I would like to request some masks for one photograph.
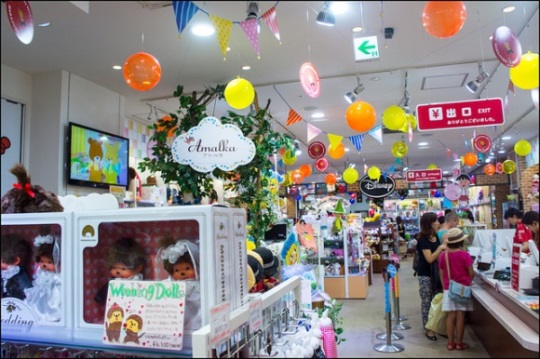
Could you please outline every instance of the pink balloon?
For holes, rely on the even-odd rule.
[[[325,158],[320,158],[316,161],[316,165],[315,166],[318,171],[321,172],[325,171],[328,168],[329,164],[327,159]]]
[[[517,66],[520,62],[522,54],[522,50],[520,42],[511,29],[505,26],[500,26],[494,31],[492,39],[492,45],[494,53],[499,60],[504,66],[511,67]]]
[[[444,190],[444,195],[448,200],[452,201],[456,200],[460,197],[461,189],[458,185],[453,183],[448,183],[450,184],[447,184]]]

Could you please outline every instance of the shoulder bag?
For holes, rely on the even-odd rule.
[[[471,298],[471,287],[459,283],[451,279],[449,264],[449,260],[448,251],[446,253],[446,264],[449,281],[449,298],[454,301],[461,304],[466,304]]]

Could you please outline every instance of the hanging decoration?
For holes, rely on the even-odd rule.
[[[514,146],[514,150],[516,154],[523,157],[528,155],[531,152],[532,148],[531,144],[526,140],[524,139],[520,139],[520,140],[516,142]]]
[[[381,174],[381,173],[380,169],[376,166],[373,166],[369,168],[367,174],[368,172],[368,177],[373,180],[377,180],[380,178]]]
[[[376,112],[372,105],[366,102],[362,101],[357,101],[348,106],[346,113],[346,120],[349,126],[354,130],[360,132],[367,132],[372,128],[375,123],[376,119]]]
[[[470,167],[475,166],[478,160],[478,159],[477,155],[473,152],[469,152],[464,155],[463,160],[464,164]]]
[[[350,136],[349,139],[355,146],[356,150],[359,152],[360,152],[363,144],[363,141],[364,135],[358,135],[354,136]]]
[[[383,144],[382,131],[382,126],[380,125],[367,132],[382,145]]]
[[[290,176],[291,180],[294,184],[300,184],[305,179],[303,174],[301,170],[299,169],[297,169],[292,171]]]
[[[329,173],[325,176],[324,180],[326,184],[331,186],[336,184],[337,180],[337,178],[335,174],[333,173]]]
[[[308,177],[312,174],[312,170],[311,166],[307,164],[304,164],[299,167],[299,171],[301,172],[304,177]]]
[[[481,134],[477,136],[473,137],[473,146],[475,150],[482,153],[486,153],[489,152],[492,146],[492,142],[489,136]]]
[[[224,60],[226,59],[227,50],[230,37],[231,29],[233,24],[232,21],[210,14],[209,16],[216,29],[216,33],[218,41]]]
[[[280,35],[277,22],[277,17],[275,9],[275,7],[273,7],[270,9],[262,15],[262,17],[265,21],[278,41],[279,41],[280,45],[281,43]]]
[[[343,180],[348,184],[356,183],[359,177],[358,171],[355,168],[349,167],[343,172]]]
[[[396,105],[391,105],[384,111],[382,116],[383,124],[390,130],[397,131],[405,125],[407,121],[406,113],[402,108]]]
[[[288,166],[292,165],[296,162],[297,158],[295,152],[292,150],[286,150],[282,155],[282,159],[284,164]]]
[[[539,111],[539,93],[538,88],[536,88],[531,90],[531,95],[533,103],[537,111],[538,109]]]
[[[422,25],[427,32],[434,37],[439,38],[448,38],[458,33],[464,25],[467,14],[465,4],[461,1],[428,1],[424,7],[422,15]]]
[[[313,98],[317,98],[320,94],[320,81],[317,69],[315,67],[312,63],[306,61],[301,67],[299,73],[300,82],[303,89],[305,93],[309,96]]]
[[[339,159],[343,157],[345,153],[345,146],[343,145],[344,144],[340,142],[336,145],[330,145],[328,149],[328,154],[331,158],[335,159]]]
[[[309,142],[323,132],[323,131],[309,123],[307,125],[307,141]]]
[[[308,147],[308,155],[313,159],[318,159],[324,156],[326,152],[326,148],[324,144],[323,143],[319,141],[315,141],[315,142],[310,143]]]
[[[329,165],[328,160],[325,158],[320,158],[316,161],[315,166],[318,172],[325,172]]]
[[[492,46],[494,53],[501,63],[502,64],[507,67],[514,67],[518,65],[521,59],[522,54],[522,50],[520,42],[511,29],[505,26],[499,26],[494,32],[492,38]]]
[[[177,126],[170,128],[169,131],[167,133],[167,138],[170,138],[174,136],[176,132]],[[171,116],[167,115],[168,116],[164,116],[162,119],[163,122],[170,122],[173,120]],[[158,131],[163,131],[169,126],[167,126],[162,123],[161,126],[159,123],[158,126]]]
[[[428,165],[427,168],[427,169],[431,170],[439,168],[436,166],[438,165],[436,165],[432,163]]]
[[[445,188],[443,193],[446,198],[451,201],[455,201],[459,199],[460,193],[461,193],[460,188],[457,184],[453,183],[448,183]]]
[[[125,62],[123,68],[123,76],[127,84],[132,88],[139,91],[148,91],[158,84],[162,75],[162,69],[157,59],[151,54],[144,52],[139,52],[130,56]]]
[[[398,141],[393,144],[391,148],[391,152],[393,156],[397,158],[401,158],[405,157],[408,151],[408,147],[404,141]]]
[[[240,26],[250,41],[250,42],[255,50],[258,59],[260,59],[259,42],[259,23],[258,19],[248,19],[250,20],[241,21]]]
[[[194,15],[199,9],[192,1],[173,1],[173,7],[175,15],[175,18],[179,34],[181,34],[186,26]]]
[[[13,31],[17,37],[23,44],[27,45],[31,43],[33,39],[34,29],[32,10],[28,1],[6,1],[6,10],[9,23]]]
[[[539,87],[539,55],[536,53],[531,53],[529,50],[527,53],[521,56],[521,60],[517,66],[511,67],[509,72],[510,78],[515,86],[521,89],[526,90],[531,90]]]
[[[484,173],[489,176],[495,174],[495,165],[491,164],[486,164],[483,169]]]
[[[251,83],[243,78],[238,77],[227,84],[224,91],[224,96],[227,103],[230,106],[236,109],[242,109],[246,108],[252,104],[255,96],[255,92],[253,87]]]
[[[497,162],[495,166],[495,169],[496,173],[501,174],[503,174],[504,173],[503,168],[503,164],[501,162]]]
[[[503,173],[507,174],[511,174],[516,171],[517,167],[515,162],[507,159],[502,163],[502,167]]]

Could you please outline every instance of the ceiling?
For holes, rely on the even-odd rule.
[[[443,39],[433,37],[423,28],[421,18],[425,1],[348,2],[349,11],[336,16],[336,26],[328,27],[317,24],[315,18],[325,3],[321,1],[259,1],[259,17],[275,5],[281,42],[280,44],[262,19],[259,40],[260,60],[238,23],[246,18],[247,1],[193,1],[200,8],[179,37],[171,2],[147,1],[31,2],[34,24],[50,22],[50,27],[35,27],[33,42],[25,46],[12,32],[3,7],[1,27],[1,63],[32,75],[52,71],[64,70],[126,96],[126,116],[145,122],[149,114],[149,104],[165,112],[176,112],[179,103],[172,95],[179,83],[187,92],[204,90],[208,86],[227,83],[240,75],[254,85],[261,108],[270,100],[270,113],[275,120],[274,128],[299,139],[303,153],[289,170],[305,163],[314,164],[306,151],[308,123],[323,131],[313,140],[329,144],[327,133],[343,136],[343,142],[350,150],[339,160],[330,160],[330,170],[343,171],[347,162],[357,164],[363,173],[363,165],[377,166],[384,172],[393,165],[399,171],[390,147],[402,138],[408,144],[408,155],[402,159],[412,169],[426,169],[431,162],[451,174],[455,161],[448,151],[461,156],[473,150],[470,141],[474,133],[487,135],[498,144],[503,134],[513,137],[503,142],[508,152],[518,139],[530,140],[538,136],[538,111],[531,100],[531,92],[517,88],[508,94],[509,68],[501,64],[494,54],[489,37],[498,26],[506,25],[519,37],[523,52],[539,53],[538,2],[518,1],[465,2],[467,13],[465,24],[456,35]],[[381,114],[391,105],[402,105],[405,89],[409,93],[411,110],[422,104],[472,100],[480,98],[501,98],[508,101],[504,125],[452,130],[414,131],[412,143],[405,132],[384,133],[382,144],[372,136],[366,134],[360,153],[347,137],[360,134],[347,125],[345,114],[349,105],[342,96],[356,87],[358,80],[365,86],[358,98],[373,105],[377,115],[375,126],[382,125]],[[126,84],[121,71],[112,70],[113,65],[122,65],[129,56],[140,51],[148,52],[157,58],[162,68],[162,78],[154,88],[145,92],[136,91]],[[193,36],[190,28],[200,21],[210,22],[208,13],[233,21],[227,56],[224,61],[215,35],[204,38]],[[365,30],[357,36],[378,36],[379,59],[355,62],[352,27],[361,25]],[[316,100],[304,94],[299,81],[299,70],[304,61],[316,65],[321,81],[321,94]],[[477,78],[479,61],[490,75],[475,95],[465,88],[466,83]],[[231,108],[224,100],[210,105],[207,114],[218,117]],[[289,126],[284,125],[291,107],[304,119]],[[310,116],[317,110],[325,113],[324,119],[315,121]],[[393,39],[385,39],[384,29],[394,27]],[[511,4],[517,7],[512,13],[503,13],[501,9]],[[241,71],[242,65],[251,65],[251,71]],[[417,144],[422,141],[429,143],[422,149]],[[466,167],[465,172],[477,169]]]

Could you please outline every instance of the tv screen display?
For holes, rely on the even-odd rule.
[[[274,224],[269,230],[265,232],[265,240],[272,241],[285,241],[287,238],[287,224],[285,223],[277,223],[279,224]]]
[[[108,189],[110,185],[128,187],[129,183],[128,169],[129,165],[129,139],[96,129],[70,122],[68,130],[68,153],[69,157],[68,170],[68,183],[71,185],[83,186]]]

